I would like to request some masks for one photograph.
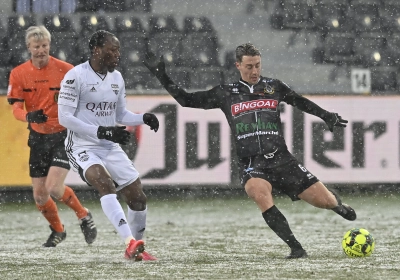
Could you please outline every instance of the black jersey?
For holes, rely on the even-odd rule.
[[[321,117],[329,113],[318,106],[316,104],[294,92],[289,86],[279,80],[270,78],[262,77],[256,85],[251,85],[241,80],[236,83],[217,86],[209,90],[189,93],[179,87],[166,75],[161,80],[163,85],[167,90],[182,106],[194,108],[211,109],[219,108],[223,111],[229,124],[233,136],[235,140],[236,151],[239,158],[249,157],[256,155],[263,155],[278,160],[279,155],[287,155],[288,151],[283,134],[279,106],[282,101],[286,103],[297,107],[302,110],[315,115]],[[277,165],[276,161],[273,165]]]

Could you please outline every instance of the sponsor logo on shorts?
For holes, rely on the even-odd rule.
[[[65,164],[69,164],[69,161],[57,158],[55,158],[54,161],[56,162],[60,162]]]

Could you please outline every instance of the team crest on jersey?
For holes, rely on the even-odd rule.
[[[114,90],[112,91],[116,94],[114,95],[118,95],[119,91],[120,90]]]
[[[96,91],[95,87],[92,87],[90,90],[90,92],[96,92],[97,90]]]
[[[269,85],[267,85],[264,89],[264,94],[274,94],[274,88]]]
[[[87,151],[83,151],[83,152],[78,153],[79,160],[82,162],[84,162],[88,160],[89,159],[89,155],[85,152]]]

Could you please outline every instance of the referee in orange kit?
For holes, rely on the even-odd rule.
[[[17,120],[28,122],[29,135],[28,144],[30,148],[29,170],[33,188],[33,196],[38,209],[50,224],[51,233],[48,240],[41,246],[46,247],[55,247],[66,238],[66,232],[59,216],[56,204],[52,198],[56,199],[68,206],[74,211],[77,217],[86,242],[90,244],[96,240],[97,230],[90,211],[82,206],[74,191],[69,187],[64,185],[64,181],[70,168],[69,162],[65,151],[64,142],[67,132],[65,128],[59,124],[57,100],[60,88],[60,84],[66,72],[74,66],[49,55],[51,38],[49,31],[43,26],[31,26],[26,31],[25,39],[28,50],[31,56],[30,60],[16,67],[11,71],[7,96],[9,102],[12,106],[13,114]]]

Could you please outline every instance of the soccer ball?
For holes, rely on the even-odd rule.
[[[342,247],[346,255],[350,257],[366,257],[371,255],[374,249],[375,245],[375,241],[372,235],[366,229],[360,228],[353,228],[345,233],[342,242]]]

